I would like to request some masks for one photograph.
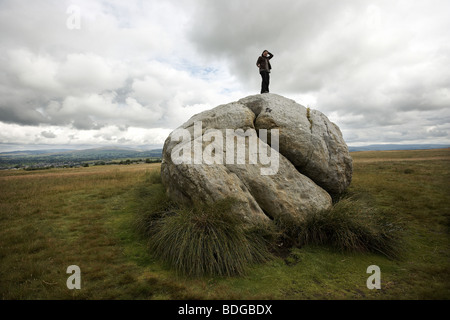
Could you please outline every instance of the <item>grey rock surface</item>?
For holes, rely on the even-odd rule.
[[[326,209],[331,206],[331,194],[338,194],[344,191],[350,183],[352,174],[352,161],[339,128],[318,111],[305,108],[294,101],[275,94],[261,94],[247,97],[238,101],[216,107],[196,115],[170,134],[164,143],[161,171],[162,181],[169,195],[173,200],[184,203],[212,203],[221,199],[231,197],[236,199],[236,204],[233,210],[244,217],[251,224],[271,223],[271,219],[292,218],[300,220],[309,212]],[[268,145],[261,133],[264,128],[268,130]],[[276,144],[276,136],[274,128],[279,132],[279,149]]]
[[[348,148],[342,136],[340,129],[323,114],[316,110],[310,110],[292,100],[273,94],[264,94],[247,97],[238,101],[251,109],[257,117],[255,124],[256,129],[263,128],[267,129],[276,128],[280,130],[280,151],[299,171],[307,176],[320,186],[332,194],[340,194],[347,188],[351,181],[352,173],[352,160],[349,154]]]

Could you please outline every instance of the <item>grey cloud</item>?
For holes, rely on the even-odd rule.
[[[428,136],[433,137],[449,137],[450,135],[448,131],[442,130],[438,128],[433,128],[428,131]]]
[[[85,115],[80,115],[76,117],[72,117],[72,119],[70,123],[75,129],[84,130],[97,130],[107,125],[108,124],[101,125],[97,123]]]
[[[42,137],[52,139],[57,137],[56,134],[52,133],[54,132],[48,131],[42,131],[41,134]]]
[[[59,144],[63,134],[48,128],[58,127],[70,132],[66,139],[87,139],[84,131],[94,130],[102,135],[91,133],[93,140],[118,136],[134,128],[158,128],[161,132],[178,126],[194,114],[222,103],[238,100],[243,94],[259,93],[260,78],[255,63],[264,48],[274,53],[271,91],[287,96],[306,96],[315,103],[310,106],[336,118],[348,141],[405,141],[449,138],[450,64],[450,21],[448,17],[450,2],[446,0],[415,1],[323,0],[247,0],[212,1],[208,0],[128,1],[78,0],[82,15],[81,30],[69,30],[66,25],[68,1],[50,0],[33,1],[17,0],[2,0],[0,7],[0,123],[35,127],[32,136],[43,138],[57,132]],[[113,136],[104,135],[110,126],[118,128]],[[5,139],[14,140],[9,134]]]
[[[131,139],[121,138],[116,141],[121,144],[132,143],[132,140]]]
[[[197,46],[199,52],[215,57],[225,58],[230,63],[230,67],[244,82],[248,82],[256,70],[255,63],[258,56],[265,49],[274,53],[274,70],[278,70],[289,79],[283,84],[296,89],[317,89],[321,84],[318,78],[311,82],[302,80],[310,76],[335,67],[337,62],[350,56],[331,51],[327,52],[328,58],[318,56],[315,46],[326,33],[329,28],[338,20],[342,12],[349,9],[348,1],[274,1],[262,0],[260,1],[223,1],[219,2],[205,1],[197,12],[190,33],[191,38]],[[359,2],[355,2],[353,8],[360,7]]]
[[[238,2],[230,1],[216,3],[207,0],[197,12],[189,35],[200,52],[208,56],[211,61],[225,61],[245,88],[257,91],[256,80],[258,76],[254,61],[264,48],[274,52],[271,91],[287,94],[294,93],[308,93],[317,96],[317,108],[325,112],[336,112],[340,115],[350,114],[361,115],[364,125],[398,125],[402,123],[402,112],[432,110],[439,112],[450,106],[450,72],[448,68],[450,56],[448,30],[450,26],[442,12],[450,12],[449,2],[443,1],[397,3],[386,1],[261,1]]]
[[[22,103],[18,101],[5,104],[0,101],[0,121],[7,123],[17,123],[25,125],[33,125],[47,121],[37,110],[36,112],[35,106],[27,104],[27,101],[21,101]]]

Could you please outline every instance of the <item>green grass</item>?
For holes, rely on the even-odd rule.
[[[221,275],[228,276],[244,274],[248,263],[264,261],[264,248],[257,247],[258,242],[254,241],[245,231],[243,222],[239,218],[229,214],[231,202],[227,199],[212,207],[207,206],[191,209],[185,209],[179,210],[175,213],[158,220],[149,237],[151,251],[176,270],[184,274],[197,276],[212,275]]]
[[[0,171],[0,298],[5,299],[449,299],[450,250],[449,246],[450,194],[450,150],[435,150],[363,153],[351,153],[354,160],[354,175],[348,194],[354,196],[364,196],[360,209],[370,204],[369,209],[378,212],[389,221],[400,221],[402,228],[402,252],[399,258],[391,259],[382,254],[369,251],[341,250],[326,243],[313,242],[292,248],[266,262],[248,265],[243,275],[194,277],[178,272],[149,249],[148,240],[136,228],[136,218],[140,213],[152,211],[162,214],[173,209],[165,200],[157,173],[160,164],[95,167],[71,169],[53,169],[38,172]],[[367,267],[374,264],[381,268],[381,290],[370,290],[366,288]],[[73,263],[81,268],[81,290],[68,290],[66,268]],[[159,196],[160,207],[154,205]]]
[[[270,254],[264,240],[256,230],[245,228],[243,219],[239,216],[230,214],[234,201],[233,199],[224,199],[213,206],[209,205],[199,205],[192,208],[180,206],[174,203],[168,198],[162,185],[159,171],[155,170],[147,176],[145,183],[138,188],[136,193],[137,213],[135,225],[136,230],[144,239],[148,239],[149,249],[154,256],[181,274],[191,276],[218,275],[222,276],[243,275],[249,264],[269,260]]]
[[[339,202],[335,203],[331,209],[321,212],[312,213],[307,215],[305,220],[299,227],[295,235],[300,246],[309,245],[326,245],[334,248],[341,252],[372,252],[380,254],[392,259],[399,259],[402,249],[402,225],[399,221],[395,221],[383,213],[371,206],[369,202],[359,195],[343,197]]]

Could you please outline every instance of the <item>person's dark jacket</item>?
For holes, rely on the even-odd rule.
[[[268,71],[272,68],[269,61],[273,56],[274,55],[269,52],[268,51],[268,55],[269,56],[265,57],[262,55],[259,57],[256,63],[256,64],[259,68],[260,71]],[[267,64],[268,70],[266,68],[266,62],[267,60]]]

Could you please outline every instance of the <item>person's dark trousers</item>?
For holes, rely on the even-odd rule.
[[[270,73],[266,71],[260,71],[260,72],[262,79],[261,89],[261,93],[264,93],[269,92]]]

